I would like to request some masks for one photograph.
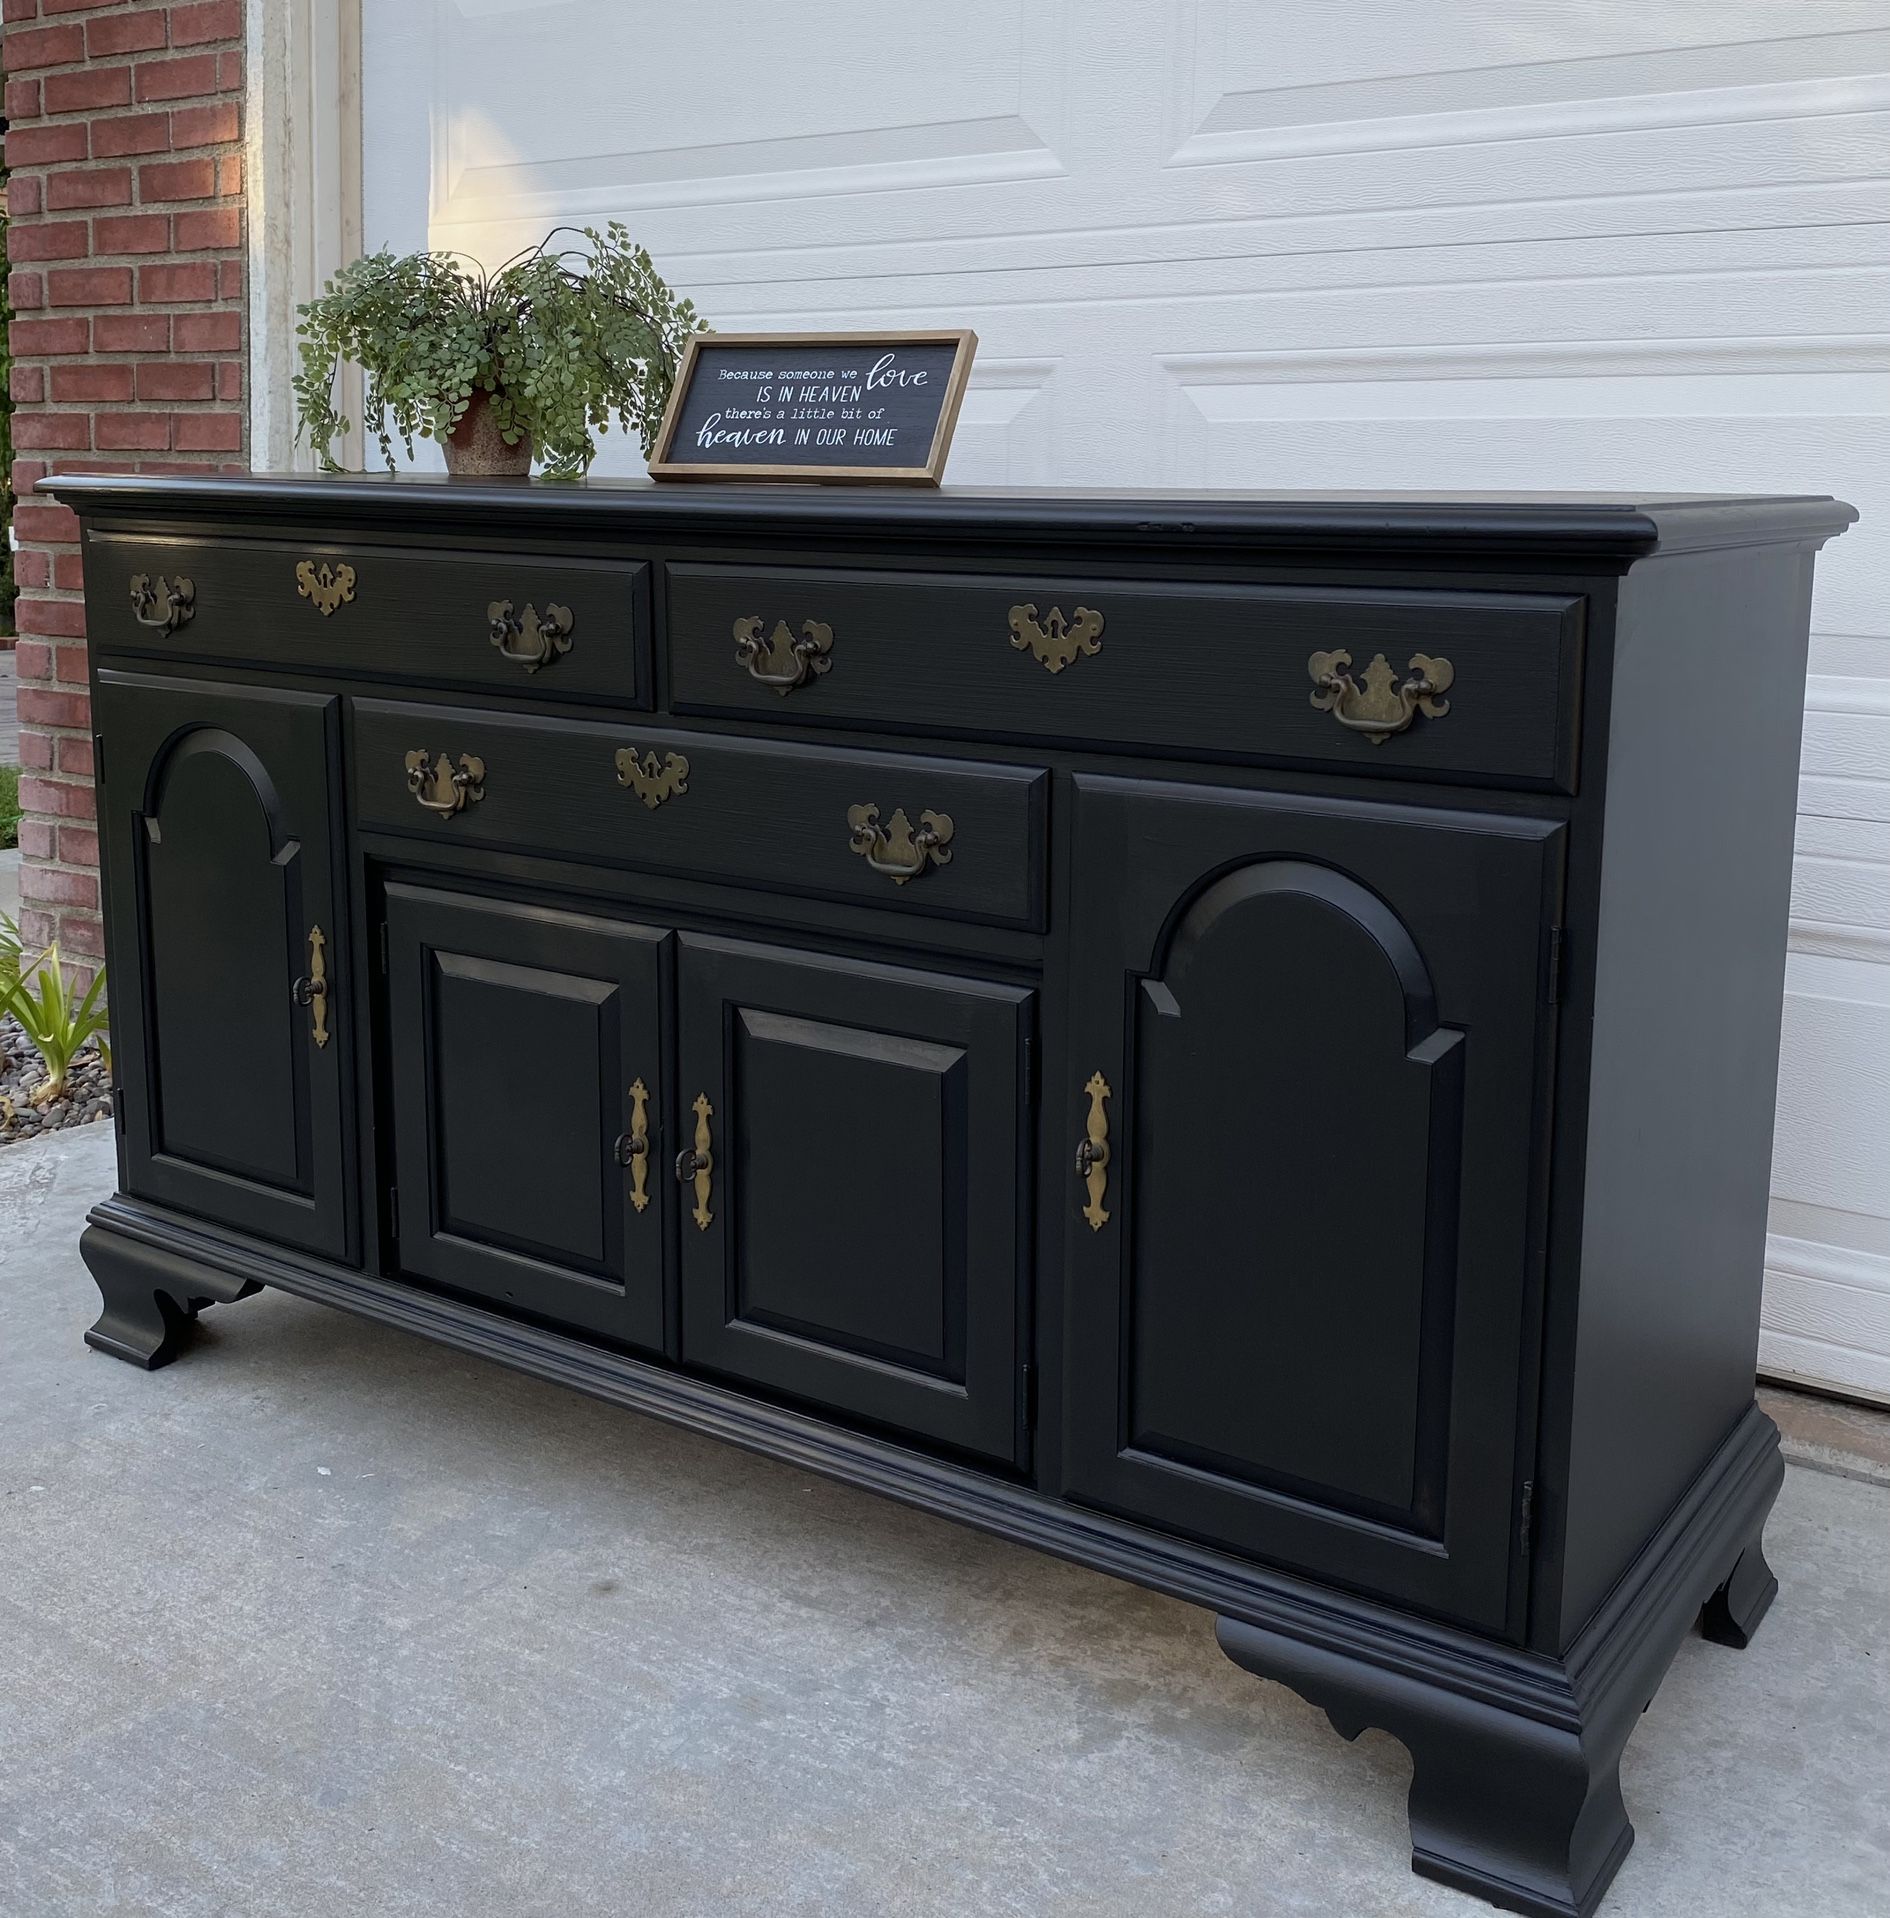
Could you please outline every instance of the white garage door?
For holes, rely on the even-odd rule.
[[[1890,294],[1890,0],[832,0],[793,6],[773,0],[363,0],[363,228],[367,245],[455,247],[494,260],[557,222],[622,217],[718,326],[971,324],[982,344],[950,471],[954,481],[1341,488],[1627,488],[1838,492],[1864,509],[1864,524],[1825,552],[1816,605],[1763,1359],[1770,1368],[1890,1396]],[[634,451],[612,441],[599,470],[635,470]]]

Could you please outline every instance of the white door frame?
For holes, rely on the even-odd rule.
[[[249,316],[248,331],[250,459],[256,470],[312,469],[317,463],[311,448],[295,445],[294,373],[298,306],[313,298],[332,274],[362,251],[361,0],[246,0],[247,78],[245,158],[248,217]],[[350,368],[343,379],[342,410],[357,423],[335,450],[344,467],[361,467],[359,373]]]

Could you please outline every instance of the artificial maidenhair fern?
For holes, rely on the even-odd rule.
[[[443,441],[463,417],[477,390],[489,395],[494,419],[509,446],[529,437],[548,475],[573,478],[587,470],[596,452],[595,438],[614,418],[649,451],[672,386],[682,343],[703,325],[690,302],[678,299],[622,225],[613,221],[604,230],[563,228],[489,271],[454,253],[377,251],[338,271],[318,298],[299,309],[300,364],[294,382],[300,425],[327,470],[336,470],[332,441],[352,425],[335,407],[335,382],[343,360],[363,368],[366,421],[392,471],[396,436],[412,457],[416,435]],[[583,239],[582,248],[555,245],[566,235]]]

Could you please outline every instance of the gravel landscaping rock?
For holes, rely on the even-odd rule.
[[[0,1146],[39,1137],[50,1131],[112,1117],[110,1075],[99,1053],[91,1047],[81,1050],[72,1063],[63,1095],[43,1107],[32,1104],[31,1094],[45,1079],[44,1063],[18,1023],[10,1017],[0,1015]]]

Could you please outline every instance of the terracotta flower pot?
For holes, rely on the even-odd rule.
[[[476,388],[460,422],[442,444],[449,474],[470,476],[529,475],[533,457],[533,443],[527,436],[513,445],[506,445],[491,407],[491,394]]]

